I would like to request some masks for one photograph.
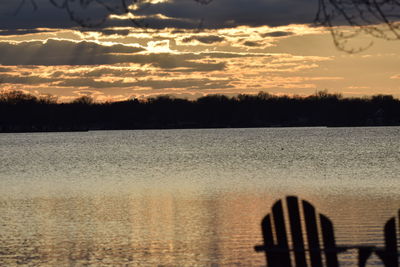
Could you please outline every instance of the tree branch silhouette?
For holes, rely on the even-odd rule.
[[[382,39],[389,40],[400,40],[400,0],[319,0],[318,10],[315,21],[317,24],[328,27],[331,32],[336,47],[344,51],[352,53],[365,49],[371,46],[372,42],[360,48],[356,49],[348,47],[348,41],[363,34]],[[339,27],[341,26],[351,26],[349,27]]]

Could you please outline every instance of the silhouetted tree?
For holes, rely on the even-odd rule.
[[[13,91],[4,91],[0,93],[0,104],[1,102],[13,105],[17,104],[21,104],[34,103],[38,101],[38,99],[34,96],[30,94],[25,93],[22,91],[17,90]]]
[[[326,91],[320,91],[308,97],[275,96],[262,92],[256,95],[246,95],[242,94],[235,97],[229,97],[222,95],[210,95],[194,100],[181,99],[168,96],[162,96],[141,100],[136,99],[118,102],[99,103],[87,96],[81,97],[69,103],[57,103],[53,101],[43,101],[39,98],[19,91],[4,92],[0,93],[0,132],[43,131],[53,131],[126,129],[195,128],[249,127],[302,126],[364,126],[387,125],[400,125],[400,100],[390,95],[379,95],[361,98],[345,98],[338,94],[331,94]]]
[[[90,105],[94,103],[94,99],[92,97],[84,95],[85,96],[82,96],[72,101],[73,104],[75,104]]]

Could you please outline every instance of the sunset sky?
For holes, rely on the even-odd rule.
[[[373,45],[360,53],[350,54],[336,49],[329,30],[312,24],[318,7],[317,1],[305,0],[215,0],[205,6],[191,0],[149,0],[131,7],[135,15],[118,14],[108,15],[104,7],[92,4],[85,9],[70,6],[77,18],[97,21],[106,17],[106,21],[97,27],[85,28],[71,20],[66,9],[53,7],[48,0],[26,1],[18,11],[19,1],[15,0],[0,1],[0,90],[23,90],[37,95],[50,94],[57,96],[60,101],[68,101],[83,95],[89,95],[100,101],[122,100],[134,97],[139,98],[163,94],[173,95],[179,97],[194,98],[207,94],[222,94],[233,95],[241,93],[249,94],[264,91],[274,94],[309,95],[318,90],[341,93],[346,96],[360,96],[376,94],[391,94],[400,98],[400,41],[389,41],[362,36],[349,43],[349,47],[358,48]],[[142,26],[136,26],[132,18]]]

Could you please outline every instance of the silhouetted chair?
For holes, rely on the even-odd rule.
[[[277,201],[272,208],[272,213],[265,216],[261,223],[264,245],[254,246],[257,252],[265,252],[268,267],[292,267],[291,254],[293,254],[295,266],[300,267],[320,267],[324,266],[331,267],[335,267],[339,266],[338,259],[338,253],[343,252],[349,249],[358,249],[359,253],[359,266],[364,266],[368,258],[376,248],[372,246],[337,246],[335,242],[334,231],[332,222],[323,214],[319,214],[319,223],[315,209],[308,201],[301,201],[303,214],[302,216],[298,198],[290,195],[286,200],[289,220],[288,223],[290,229],[291,239],[291,247],[288,241],[288,236],[285,225],[285,218],[282,200]],[[303,235],[303,228],[301,222],[301,217],[304,217],[305,233]],[[324,244],[319,244],[321,239]],[[307,245],[304,239],[306,235]],[[306,260],[309,256],[309,261]]]
[[[375,252],[385,265],[387,267],[399,267],[399,255],[397,242],[398,242],[396,231],[396,222],[395,217],[391,217],[386,223],[384,227],[385,244],[385,248],[381,249],[376,249]],[[398,226],[399,236],[400,234],[400,209],[397,217],[399,218]]]

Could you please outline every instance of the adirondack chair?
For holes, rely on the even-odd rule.
[[[261,223],[264,245],[255,246],[256,252],[265,252],[267,265],[269,267],[292,267],[291,255],[294,255],[294,262],[296,267],[322,267],[324,262],[326,267],[339,267],[338,253],[343,252],[349,249],[358,249],[359,253],[359,266],[364,266],[368,258],[373,252],[375,247],[365,246],[337,246],[335,242],[334,231],[332,222],[323,214],[319,214],[319,227],[315,208],[308,202],[303,200],[301,202],[305,227],[305,235],[307,239],[307,246],[303,237],[303,230],[301,224],[301,211],[298,198],[291,195],[285,199],[287,205],[291,238],[291,247],[289,247],[288,236],[285,225],[285,218],[282,201],[280,200],[275,203],[272,208],[272,213],[265,216]],[[321,239],[323,243],[322,247],[320,243]],[[307,255],[309,259],[307,262]]]
[[[391,217],[386,223],[384,227],[385,244],[385,248],[381,249],[376,249],[375,252],[385,265],[387,267],[399,267],[399,260],[398,241],[396,231],[396,222],[395,217]],[[400,235],[400,209],[398,215],[399,220],[398,223],[398,230]]]

